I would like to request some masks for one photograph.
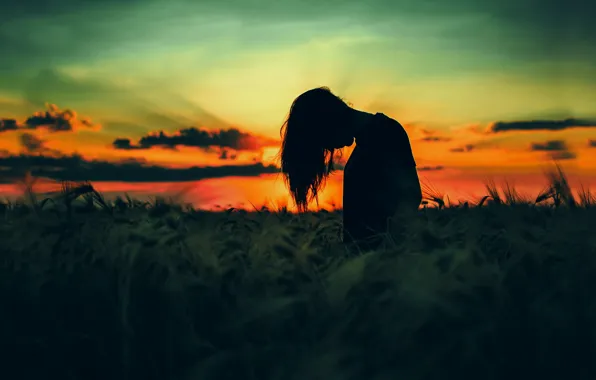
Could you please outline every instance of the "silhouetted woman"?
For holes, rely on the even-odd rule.
[[[281,169],[292,196],[300,211],[306,211],[309,202],[318,199],[317,194],[323,187],[327,178],[333,169],[334,151],[357,142],[344,170],[343,211],[344,242],[355,242],[363,249],[374,248],[382,239],[379,234],[387,231],[389,217],[405,218],[419,207],[422,198],[421,189],[408,136],[401,124],[381,113],[372,114],[354,109],[325,87],[308,90],[296,98],[292,104],[288,117],[282,127]]]

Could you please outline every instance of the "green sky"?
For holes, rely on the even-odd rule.
[[[411,121],[441,125],[545,117],[592,117],[596,98],[596,66],[590,64],[596,57],[596,28],[589,18],[590,5],[558,5],[551,0],[480,2],[475,0],[437,1],[291,1],[283,0],[247,1],[127,1],[81,2],[62,1],[24,2],[12,4],[0,27],[0,45],[6,50],[0,63],[0,89],[3,113],[20,111],[6,99],[23,98],[37,106],[47,101],[85,113],[106,124],[112,123],[114,133],[136,123],[140,129],[175,128],[177,123],[216,124],[219,119],[274,136],[292,98],[309,87],[326,84],[360,108],[385,110]]]

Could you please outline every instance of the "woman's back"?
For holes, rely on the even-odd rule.
[[[370,125],[356,138],[356,147],[346,165],[344,173],[343,212],[344,226],[344,242],[357,242],[363,248],[373,247],[380,240],[376,235],[386,231],[388,218],[393,216],[400,206],[405,204],[406,208],[417,209],[422,197],[416,169],[416,165],[407,134],[399,123],[383,114],[376,113]]]

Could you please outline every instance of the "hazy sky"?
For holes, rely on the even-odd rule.
[[[476,0],[335,0],[331,1],[249,0],[93,1],[71,0],[35,0],[0,4],[0,117],[29,127],[29,137],[21,137],[22,130],[0,125],[0,148],[11,154],[20,150],[71,153],[77,150],[86,159],[143,158],[161,165],[219,165],[259,161],[275,152],[281,124],[294,97],[311,87],[326,85],[361,109],[389,114],[407,126],[419,164],[458,167],[510,167],[539,165],[553,152],[579,170],[596,174],[594,142],[596,138],[596,5],[587,1],[519,0],[480,1]],[[177,130],[193,127],[200,129],[240,129],[243,146],[221,145],[231,152],[206,148],[196,138],[188,145],[183,138],[172,139]],[[46,110],[45,102],[57,105],[49,112],[56,120],[68,109],[78,114],[68,125],[82,124],[78,133],[56,133],[61,128],[43,128],[43,120],[25,121],[36,112]],[[140,139],[152,131],[164,131],[166,140],[148,142]],[[164,145],[178,146],[177,150],[163,149]]]

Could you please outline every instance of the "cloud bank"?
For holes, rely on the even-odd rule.
[[[273,165],[264,166],[261,162],[249,165],[230,165],[215,167],[172,168],[155,165],[150,165],[135,159],[122,160],[115,162],[100,160],[88,160],[77,154],[70,155],[52,156],[45,154],[34,155],[23,154],[19,155],[0,155],[0,181],[9,183],[19,178],[29,169],[34,176],[50,178],[55,180],[90,181],[156,182],[195,181],[210,178],[218,178],[230,176],[257,176],[263,174],[279,173],[279,168]]]
[[[487,133],[497,133],[513,131],[558,131],[575,128],[596,128],[596,120],[569,118],[562,120],[540,120],[518,121],[498,121],[491,124],[487,129]]]
[[[142,137],[135,143],[132,143],[129,138],[118,138],[114,140],[112,144],[115,149],[126,150],[141,150],[159,147],[175,149],[179,146],[194,147],[206,150],[213,148],[230,149],[238,151],[257,151],[267,146],[275,146],[279,144],[279,141],[264,137],[257,136],[234,128],[211,131],[194,127],[191,127],[169,134],[163,131],[155,132]]]

